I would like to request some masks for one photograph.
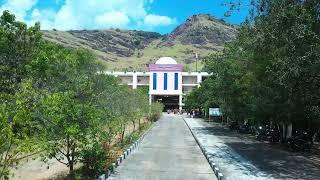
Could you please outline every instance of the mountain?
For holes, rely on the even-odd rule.
[[[223,21],[216,19],[210,15],[206,14],[199,15],[194,15],[190,17],[182,24],[175,29],[166,37],[164,43],[170,44],[173,42],[179,42],[185,45],[191,44],[200,46],[213,45],[223,46],[225,42],[227,42],[235,38],[237,32],[236,30],[236,26],[228,24]]]
[[[154,32],[150,32],[131,30],[110,29],[106,30],[88,30],[56,31],[58,30],[43,31],[44,38],[50,41],[55,42],[69,48],[89,48],[104,62],[108,70],[131,70],[142,71],[146,70],[149,63],[154,63],[159,57],[166,56],[170,56],[174,58],[180,63],[184,64],[184,70],[195,70],[197,64],[199,70],[202,66],[201,62],[196,62],[195,53],[198,53],[199,57],[203,57],[222,50],[225,43],[235,39],[237,32],[237,26],[225,22],[207,14],[200,14],[189,17],[184,23],[180,25],[169,34],[164,35]]]

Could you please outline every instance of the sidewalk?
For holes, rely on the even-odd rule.
[[[164,114],[157,124],[145,137],[139,147],[117,168],[115,174],[111,175],[108,179],[139,180],[208,180],[215,180],[216,178],[212,170],[183,120],[179,115],[168,114]]]

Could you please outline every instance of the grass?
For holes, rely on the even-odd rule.
[[[153,41],[149,46],[139,52],[143,54],[143,56],[138,58],[138,51],[136,51],[134,55],[130,57],[115,57],[116,61],[109,61],[104,63],[109,71],[125,71],[123,70],[130,71],[147,71],[147,65],[151,63],[155,63],[160,57],[168,56],[174,58],[177,62],[182,64],[186,70],[195,71],[196,69],[196,64],[195,53],[199,54],[200,58],[216,52],[215,50],[211,50],[200,48],[195,47],[191,45],[185,45],[178,43],[173,46],[167,47],[157,47],[158,41]],[[198,61],[198,71],[203,67],[203,63],[200,61]],[[212,48],[222,50],[223,47],[217,46],[210,46],[207,48]]]

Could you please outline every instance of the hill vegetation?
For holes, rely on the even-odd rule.
[[[200,57],[204,57],[210,54],[222,51],[225,43],[235,39],[237,32],[237,26],[229,24],[217,19],[210,15],[202,14],[189,17],[186,21],[170,33],[165,35],[153,32],[146,32],[142,31],[113,29],[103,30],[60,31],[53,30],[51,31],[44,31],[44,38],[70,48],[77,48],[79,47],[91,49],[95,54],[106,66],[108,70],[138,70],[145,71],[149,63],[154,63],[159,57],[166,56],[170,56],[174,58],[180,63],[184,64],[185,70],[195,70],[195,53],[198,53]],[[198,62],[201,68],[203,63]]]

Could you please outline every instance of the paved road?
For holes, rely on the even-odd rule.
[[[201,119],[185,118],[186,120],[202,145],[209,153],[209,158],[217,164],[227,180],[246,180],[250,179],[259,180],[316,180],[320,180],[320,161],[317,161],[316,158],[306,154],[292,153],[286,151],[275,145],[272,145],[256,141],[255,139],[232,131],[218,123],[206,122]]]
[[[171,114],[172,115],[164,114],[156,125],[144,138],[138,149],[132,154],[117,168],[115,173],[108,179],[116,180],[120,179],[131,180],[216,180],[216,177],[205,158],[186,125],[180,116]]]

